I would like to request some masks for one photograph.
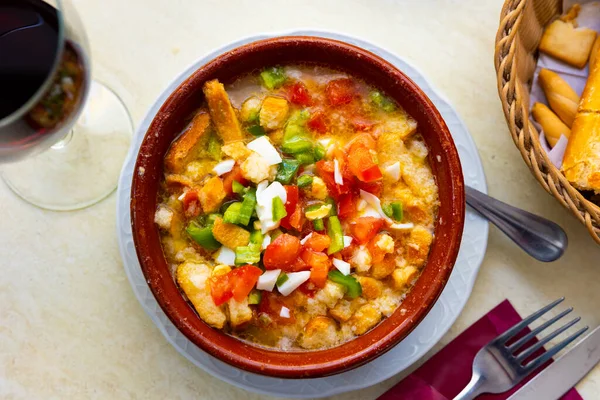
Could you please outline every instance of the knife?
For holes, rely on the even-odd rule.
[[[511,396],[507,400],[559,399],[565,393],[582,379],[600,360],[600,326],[593,330],[590,334],[576,344],[571,350],[564,354]]]

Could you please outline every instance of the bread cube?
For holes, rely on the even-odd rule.
[[[338,340],[337,325],[332,319],[324,316],[317,316],[313,318],[305,325],[303,334],[299,342],[300,346],[306,349],[320,349],[330,347],[336,344]]]
[[[273,130],[283,128],[289,112],[289,105],[286,99],[278,97],[268,96],[263,101],[259,115],[260,125],[267,130]]]
[[[236,225],[224,222],[222,218],[217,218],[214,223],[212,232],[215,239],[225,246],[231,249],[235,249],[240,246],[244,246],[248,245],[250,238],[250,233],[244,229]]]
[[[215,305],[211,296],[210,290],[210,286],[207,280],[210,276],[211,272],[210,268],[206,265],[187,262],[180,265],[177,269],[176,276],[177,282],[194,307],[201,319],[208,324],[219,329],[223,328],[227,320],[226,315],[222,308]]]
[[[187,164],[197,155],[202,138],[210,131],[210,116],[206,113],[198,113],[193,119],[188,129],[181,134],[171,145],[165,157],[165,164],[166,170],[171,172],[180,173],[184,171]]]
[[[203,210],[205,213],[209,213],[217,211],[221,205],[226,196],[226,193],[222,181],[219,177],[215,176],[210,178],[198,192],[198,196]]]
[[[240,124],[222,83],[217,80],[212,80],[205,83],[203,89],[204,94],[207,101],[211,119],[219,135],[225,144],[243,139],[243,135]]]
[[[358,309],[348,322],[351,326],[354,333],[358,335],[362,335],[379,323],[382,317],[382,313],[371,305],[367,304]]]

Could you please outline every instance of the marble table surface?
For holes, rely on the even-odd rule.
[[[538,185],[522,160],[509,135],[498,99],[493,61],[494,38],[502,4],[500,0],[318,0],[291,1],[205,0],[73,0],[86,28],[91,44],[95,78],[105,82],[123,98],[136,124],[169,81],[196,58],[231,41],[259,32],[306,28],[329,29],[364,38],[397,53],[418,67],[451,101],[468,126],[479,148],[491,195],[556,221],[566,229],[571,243],[563,259],[548,265],[532,260],[495,228],[491,229],[488,250],[471,297],[463,313],[433,352],[445,344],[500,301],[508,297],[521,314],[526,314],[562,295],[588,326],[599,325],[600,247],[590,238],[583,226]],[[22,201],[0,182],[0,399],[257,399],[262,397],[225,384],[195,367],[169,345],[137,303],[123,270],[116,241],[115,194],[89,209],[64,213],[39,210]],[[399,380],[399,376],[367,389],[335,397],[347,399],[374,399]],[[600,398],[600,366],[577,386],[586,399]]]

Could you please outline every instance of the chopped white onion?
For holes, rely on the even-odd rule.
[[[371,217],[380,218],[380,215],[378,211],[373,207],[369,205],[366,205],[359,213],[359,217]]]
[[[391,223],[389,227],[394,230],[409,230],[414,228],[414,224],[412,223]]]
[[[361,199],[359,199],[356,206],[358,211],[363,211],[367,206],[367,204],[365,200]]]
[[[338,159],[334,159],[334,179],[335,183],[339,185],[343,185],[343,179],[340,171]]]
[[[302,239],[300,241],[301,245],[303,245],[309,240],[313,233],[311,232]]]
[[[390,224],[394,223],[392,219],[387,216],[383,211],[381,207],[380,200],[378,197],[368,192],[361,189],[360,191],[360,195],[362,199],[363,199],[378,212],[383,219]]]
[[[350,269],[351,265],[348,263],[340,259],[334,258],[333,259],[333,265],[344,275],[349,275],[350,273]]]
[[[223,246],[216,252],[216,254],[215,261],[220,264],[222,264],[230,266],[234,266],[235,264],[235,251],[227,247]]]
[[[290,318],[290,311],[287,307],[283,306],[282,307],[280,311],[280,317],[285,318]]]
[[[266,234],[263,239],[262,246],[262,250],[265,250],[267,247],[271,242],[271,236],[268,234]]]
[[[273,221],[273,212],[272,205],[274,197],[280,197],[284,205],[287,200],[287,193],[284,187],[278,182],[274,182],[269,185],[267,181],[262,181],[257,188],[257,202],[256,211],[261,224],[261,231],[263,234],[277,228],[279,225],[279,221]]]
[[[397,182],[400,178],[400,164],[399,162],[395,162],[395,163],[388,166],[384,168],[384,173],[389,177],[395,182]]]
[[[274,288],[277,280],[281,272],[280,268],[275,270],[269,270],[264,272],[258,279],[256,287],[259,290],[265,290],[271,292]]]
[[[278,152],[266,136],[262,136],[247,144],[247,148],[257,153],[265,159],[269,165],[274,165],[278,164],[282,162],[282,158]]]
[[[280,287],[278,284],[278,289],[280,293],[284,296],[288,296],[290,294],[303,283],[309,279],[310,275],[310,271],[302,271],[298,272],[287,273],[288,278]]]
[[[231,159],[220,162],[213,169],[214,172],[219,176],[229,172],[232,170],[235,164],[235,160]]]
[[[354,239],[350,236],[343,236],[344,249],[350,246],[353,240]]]
[[[184,197],[185,199],[186,192],[183,192],[178,198],[179,201],[183,201]]]
[[[328,147],[331,143],[331,139],[329,138],[318,139],[318,143],[325,148],[329,148]]]

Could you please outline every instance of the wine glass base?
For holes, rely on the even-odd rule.
[[[74,125],[69,135],[43,153],[20,162],[3,166],[2,177],[9,187],[25,201],[44,209],[64,211],[80,209],[94,204],[105,198],[116,189],[118,177],[124,160],[128,151],[133,132],[133,126],[127,109],[118,96],[103,84],[93,81],[90,88],[89,96],[78,120]]]

